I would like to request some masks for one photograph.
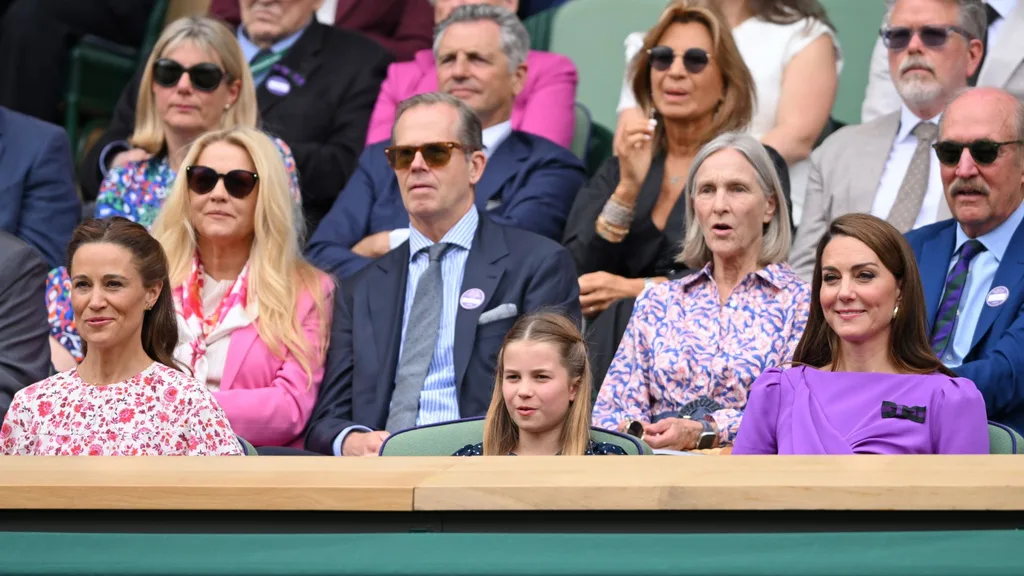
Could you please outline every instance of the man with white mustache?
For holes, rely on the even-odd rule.
[[[887,220],[903,233],[950,217],[950,209],[945,201],[938,162],[930,146],[935,140],[942,110],[968,83],[968,79],[980,65],[984,48],[981,39],[986,27],[985,7],[981,0],[896,0],[880,33],[888,49],[889,67],[902,101],[901,110],[866,123],[843,128],[828,138],[811,156],[811,168],[803,216],[790,255],[791,267],[808,281],[814,269],[816,246],[831,220],[848,213],[865,212]]]
[[[926,319],[932,347],[939,359],[959,376],[972,380],[984,397],[989,420],[999,422],[1024,433],[1024,226],[1024,113],[1024,106],[1010,93],[996,88],[974,88],[957,97],[944,111],[935,150],[953,219],[933,224],[906,234],[917,259],[926,303]]]

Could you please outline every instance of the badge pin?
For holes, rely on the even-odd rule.
[[[1001,305],[1009,298],[1009,291],[1007,287],[1003,286],[997,286],[989,291],[986,297],[986,304],[991,307],[996,307]]]
[[[284,77],[274,75],[266,80],[266,84],[268,91],[278,96],[283,96],[288,94],[291,89],[291,85]]]
[[[484,303],[485,295],[483,291],[477,288],[473,288],[465,291],[460,298],[460,306],[467,310],[472,310],[478,308]]]

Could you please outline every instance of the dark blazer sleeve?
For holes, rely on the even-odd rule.
[[[303,141],[289,134],[287,128],[282,129],[295,158],[302,183],[303,202],[315,206],[329,207],[356,169],[360,154],[363,150],[370,117],[388,68],[393,59],[387,52],[367,40],[360,38],[350,38],[361,42],[349,44],[355,48],[352,54],[335,53],[324,55],[331,58],[352,57],[352,73],[348,80],[346,89],[336,104],[330,118],[312,121],[329,121],[332,127],[326,140]]]
[[[988,342],[977,356],[952,369],[957,375],[973,381],[983,396],[990,419],[1003,422],[1008,415],[1012,416],[1015,425],[1024,403],[1024,351],[1021,344],[1024,340],[1024,302],[1018,307],[1014,321],[990,344]]]
[[[65,250],[73,232],[80,219],[82,208],[75,186],[71,150],[67,135],[64,131],[54,126],[46,125],[45,138],[24,183],[22,209],[18,234],[22,239],[39,249],[49,267],[54,268],[65,264]]]
[[[527,287],[525,298],[525,312],[531,312],[548,308],[555,308],[563,312],[578,322],[582,317],[579,300],[579,285],[574,265],[568,251],[560,247],[553,247],[556,249],[540,255],[540,263],[532,280]]]
[[[103,176],[100,166],[101,161],[108,163],[120,148],[116,150],[107,150],[110,145],[117,142],[127,141],[134,131],[135,114],[138,95],[138,87],[141,81],[142,74],[140,70],[129,84],[125,87],[116,105],[110,124],[100,138],[90,149],[84,158],[79,169],[78,179],[82,197],[87,202],[96,200]],[[107,151],[106,157],[102,156]]]
[[[567,218],[577,193],[585,180],[584,167],[570,151],[551,145],[541,147],[542,154],[532,158],[523,170],[526,175],[517,179],[517,189],[497,210],[488,212],[492,219],[499,223],[531,231],[557,241],[562,238]]]
[[[610,157],[581,189],[577,195],[567,221],[563,243],[570,253],[575,264],[576,271],[580,275],[602,270],[612,273],[619,273],[616,264],[623,256],[623,243],[615,243],[609,242],[596,233],[595,223],[605,204],[614,192],[620,180],[618,158]]]
[[[7,252],[0,267],[4,271],[0,276],[0,423],[4,417],[16,392],[26,386],[45,379],[49,370],[49,330],[46,308],[41,305],[45,298],[46,266],[31,248],[15,238],[0,232],[0,254]]]
[[[305,445],[307,450],[333,456],[333,441],[344,429],[357,424],[351,420],[353,413],[353,376],[354,354],[353,339],[352,290],[354,283],[340,282],[335,292],[334,311],[329,348],[326,360],[324,376],[310,422],[307,431]]]
[[[351,248],[370,233],[370,218],[378,186],[387,186],[386,182],[379,181],[381,175],[374,170],[373,154],[383,155],[379,146],[373,145],[363,152],[355,172],[327,214],[318,226],[310,240],[306,252],[308,258],[313,264],[339,278],[349,277],[371,260],[351,252]]]

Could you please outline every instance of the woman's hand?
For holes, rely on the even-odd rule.
[[[644,279],[629,279],[616,275],[601,271],[585,274],[579,277],[580,305],[585,316],[592,316],[607,309],[613,301],[623,298],[637,297],[643,289]]]
[[[653,424],[645,425],[645,431],[643,439],[648,445],[655,449],[692,450],[697,447],[700,436],[703,431],[703,425],[697,421],[679,418],[665,418]]]
[[[140,148],[133,148],[122,152],[121,152],[114,156],[110,163],[110,168],[124,166],[131,162],[139,162],[147,159],[152,155],[145,150]]]
[[[623,198],[623,200],[634,200],[649,170],[652,161],[654,129],[650,120],[637,110],[636,114],[625,110],[620,117],[619,126],[620,133],[615,137],[614,151],[619,160],[620,174],[620,181],[632,195],[632,198]]]

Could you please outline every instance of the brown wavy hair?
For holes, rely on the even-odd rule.
[[[589,445],[590,435],[592,373],[584,339],[574,322],[562,314],[554,312],[540,312],[520,317],[509,331],[498,354],[494,388],[484,426],[483,455],[507,455],[519,444],[519,431],[505,404],[502,388],[504,373],[504,351],[509,344],[522,341],[551,343],[558,347],[563,364],[567,370],[570,381],[577,379],[576,399],[572,402],[566,415],[562,432],[561,455],[583,455]]]
[[[820,300],[822,280],[822,255],[827,245],[836,237],[849,237],[861,241],[875,253],[881,262],[894,276],[900,289],[899,310],[892,321],[890,331],[889,360],[901,373],[920,374],[941,373],[951,377],[955,375],[939,361],[932,349],[927,333],[925,300],[919,272],[913,252],[903,235],[889,223],[869,214],[854,213],[842,216],[833,221],[818,245],[812,285],[810,312],[804,333],[794,352],[793,363],[839,370],[839,337],[825,320]]]
[[[712,58],[707,70],[717,69],[723,78],[723,100],[715,110],[711,127],[700,143],[705,144],[720,133],[732,131],[744,131],[751,122],[756,99],[754,81],[738,50],[725,18],[715,0],[674,0],[666,8],[655,25],[647,33],[642,47],[631,63],[632,87],[637,103],[645,112],[650,113],[653,107],[652,88],[648,50],[656,46],[667,30],[672,24],[696,22],[704,26],[712,37]],[[654,142],[657,149],[664,149],[665,141],[664,122],[658,122],[655,132]],[[655,108],[655,116],[661,116]]]
[[[73,256],[81,246],[93,243],[108,243],[122,247],[132,254],[132,260],[146,289],[161,283],[159,296],[151,309],[144,312],[141,334],[143,349],[150,358],[170,368],[181,371],[181,367],[174,361],[173,354],[178,341],[177,320],[171,293],[167,259],[161,246],[142,225],[121,217],[113,217],[102,219],[93,218],[82,222],[74,231],[67,250],[67,265],[70,275]],[[87,353],[87,342],[83,342],[83,351]]]

